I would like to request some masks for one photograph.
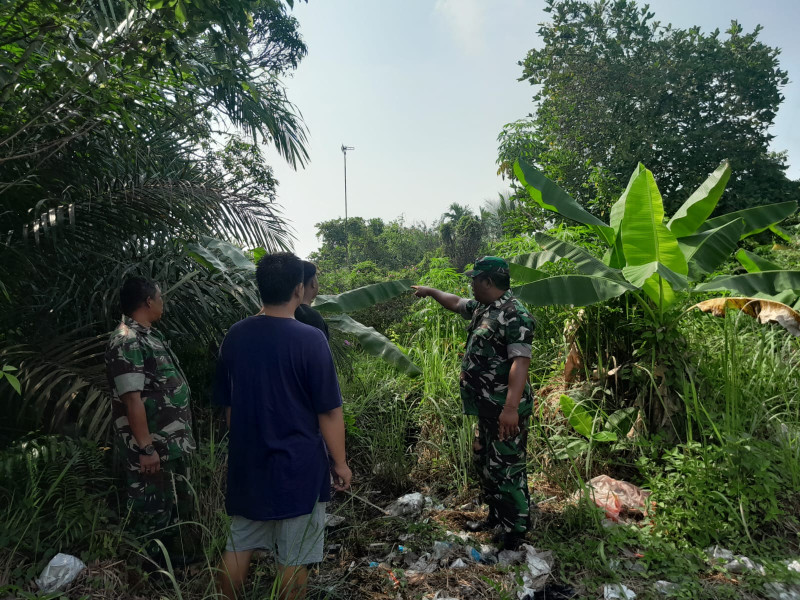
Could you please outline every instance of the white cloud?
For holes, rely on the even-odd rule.
[[[436,0],[435,10],[446,22],[457,42],[462,46],[463,50],[470,54],[478,54],[483,50],[485,41],[484,22],[486,7],[484,0]]]

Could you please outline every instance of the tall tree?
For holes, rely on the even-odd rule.
[[[500,136],[500,166],[506,173],[517,157],[531,161],[597,215],[607,215],[610,205],[626,185],[628,176],[640,161],[655,167],[653,172],[663,192],[667,211],[674,211],[722,160],[729,159],[733,176],[717,210],[724,212],[749,206],[798,199],[800,186],[786,177],[786,155],[769,151],[770,130],[783,97],[780,90],[788,81],[787,73],[779,67],[779,50],[759,41],[760,27],[747,34],[735,20],[723,35],[718,29],[706,35],[699,28],[681,29],[655,21],[653,13],[631,0],[546,0],[550,20],[537,30],[544,46],[530,51],[521,63],[524,78],[537,87],[535,116],[507,125]]]

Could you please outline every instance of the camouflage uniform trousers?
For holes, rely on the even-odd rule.
[[[479,418],[475,431],[475,438],[473,446],[475,467],[481,484],[483,499],[489,506],[489,522],[500,524],[506,533],[524,534],[531,527],[530,514],[530,497],[527,481],[527,470],[526,466],[528,429],[530,417],[520,417],[520,432],[515,438],[501,441],[498,434],[499,425],[497,418]]]
[[[160,471],[154,474],[142,474],[136,465],[129,464],[126,470],[130,515],[131,531],[137,535],[172,539],[178,534],[178,528],[174,526],[181,521],[191,520],[194,510],[194,493],[190,484],[190,456],[182,456],[161,462]]]

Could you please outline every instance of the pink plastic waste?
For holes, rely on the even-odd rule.
[[[588,492],[596,505],[604,510],[607,518],[615,522],[619,522],[621,513],[636,515],[647,515],[650,492],[642,489],[630,483],[614,479],[606,475],[601,475],[594,478],[587,483]],[[577,494],[578,498],[583,495],[582,490]]]

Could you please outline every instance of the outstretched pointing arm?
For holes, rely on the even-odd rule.
[[[459,303],[463,299],[456,295],[444,292],[440,290],[433,288],[421,286],[411,286],[414,291],[415,296],[420,298],[431,297],[445,308],[453,312],[460,312],[459,307]]]

